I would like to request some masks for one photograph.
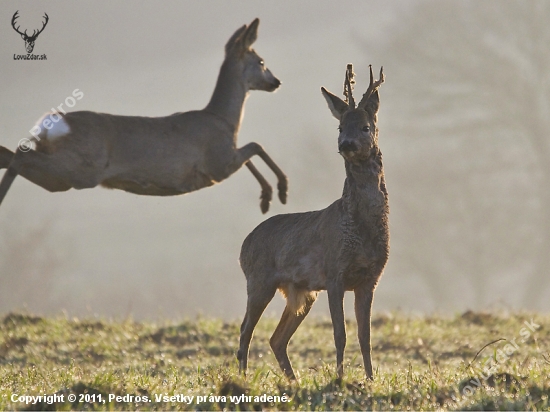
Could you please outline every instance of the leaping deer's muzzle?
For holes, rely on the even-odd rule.
[[[274,77],[274,81],[272,83],[272,90],[270,91],[273,91],[279,88],[281,84],[281,81],[279,79],[275,78]]]

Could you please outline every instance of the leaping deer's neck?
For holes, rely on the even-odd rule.
[[[248,95],[248,91],[243,80],[242,68],[238,65],[226,59],[222,65],[220,71],[214,91],[210,101],[204,110],[215,114],[224,119],[232,128],[236,137],[239,130],[243,114],[244,103]]]

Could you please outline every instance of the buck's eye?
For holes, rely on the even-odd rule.
[[[263,60],[261,60],[258,62],[260,66],[264,66],[264,64],[265,64]]]
[[[341,132],[342,132],[342,127],[340,126],[338,126],[338,131]]]
[[[367,134],[370,130],[370,127],[368,126],[364,126],[362,129],[363,132],[367,132]]]

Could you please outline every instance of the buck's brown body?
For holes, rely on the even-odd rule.
[[[311,212],[280,215],[270,218],[253,230],[243,243],[240,261],[247,280],[248,297],[246,314],[242,324],[238,357],[242,371],[246,371],[249,346],[255,325],[278,288],[287,297],[287,303],[281,319],[270,341],[271,346],[282,369],[290,379],[296,379],[287,352],[288,342],[313,305],[319,291],[327,289],[337,354],[337,373],[340,378],[343,373],[343,357],[346,338],[343,305],[344,291],[354,291],[359,338],[367,377],[372,378],[370,335],[370,319],[374,291],[389,256],[388,198],[384,177],[381,153],[378,146],[378,131],[376,126],[379,98],[377,89],[383,81],[383,74],[378,82],[373,81],[371,71],[371,85],[357,109],[351,95],[351,67],[347,79],[349,104],[323,89],[323,93],[334,116],[340,120],[339,150],[345,160],[346,178],[342,197],[325,209]]]

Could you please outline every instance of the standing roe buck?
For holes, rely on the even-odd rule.
[[[353,76],[352,66],[348,65],[344,87],[345,102],[323,88],[322,92],[333,115],[340,121],[338,143],[338,148],[345,161],[346,178],[342,197],[325,209],[318,211],[278,215],[267,220],[254,229],[245,240],[242,246],[240,262],[246,277],[248,298],[245,318],[241,327],[240,344],[237,356],[242,373],[246,371],[249,348],[254,328],[278,288],[287,299],[282,317],[269,343],[280,366],[290,380],[296,379],[287,352],[289,340],[308,313],[321,290],[327,290],[337,355],[337,374],[340,379],[343,375],[343,357],[346,340],[343,301],[345,291],[354,291],[359,340],[367,378],[372,379],[370,332],[371,307],[375,288],[386,264],[389,252],[388,199],[382,165],[382,156],[378,146],[377,114],[379,106],[378,88],[384,81],[383,70],[375,83],[371,67],[369,87],[356,109],[352,92]]]
[[[225,46],[225,56],[211,100],[203,110],[176,113],[165,117],[121,116],[85,111],[62,114],[48,113],[38,121],[43,130],[39,135],[35,150],[25,152],[18,149],[15,154],[0,145],[0,168],[9,168],[0,184],[0,204],[17,174],[51,192],[90,188],[100,185],[142,195],[167,196],[188,193],[224,180],[245,164],[261,185],[261,211],[267,212],[272,195],[272,188],[249,159],[258,154],[277,176],[279,200],[286,204],[287,178],[258,143],[250,143],[241,148],[236,147],[238,133],[243,114],[243,106],[249,90],[275,91],[281,83],[265,66],[263,60],[251,47],[257,37],[259,20],[255,19],[249,26],[244,25],[233,34]]]

